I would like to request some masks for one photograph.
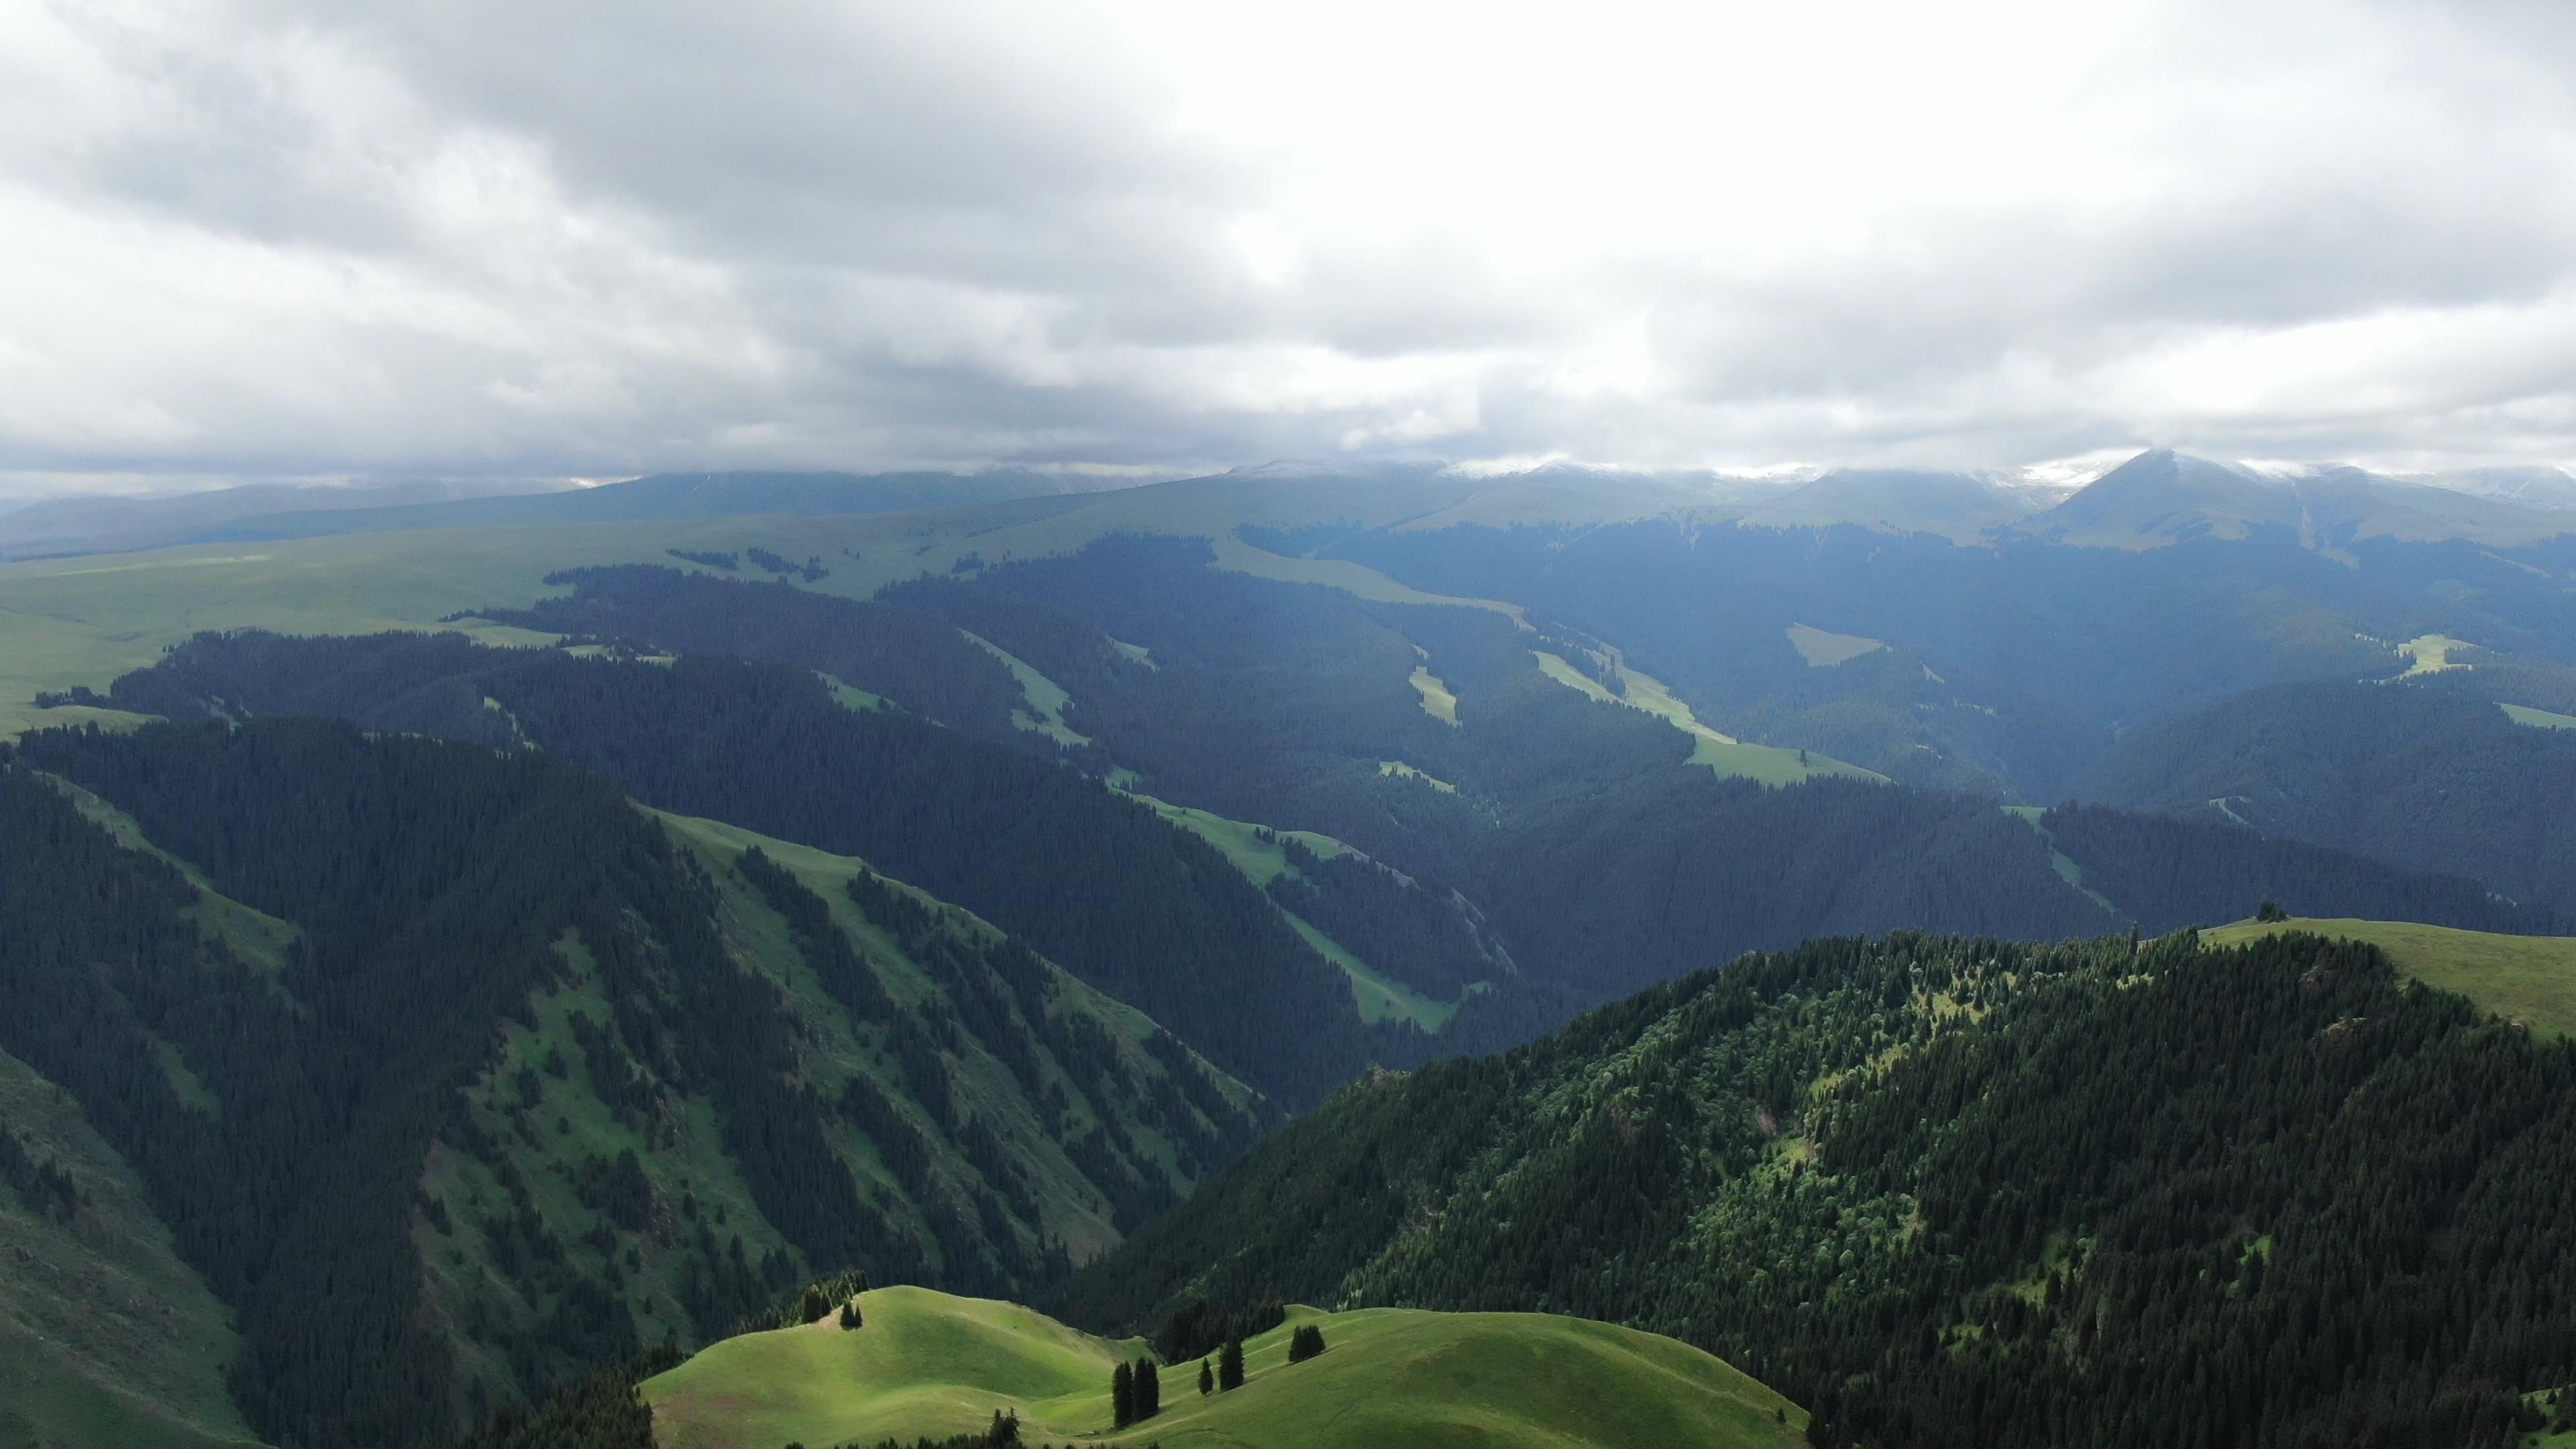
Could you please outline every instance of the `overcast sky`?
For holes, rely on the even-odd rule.
[[[1393,455],[1735,468],[1846,461],[2025,469],[2164,444],[2231,458],[2359,460],[2402,467],[2576,459],[2576,3],[1810,4],[1506,7],[661,3],[0,0],[0,496],[192,479],[401,474],[617,476],[656,468],[1036,464],[1169,474],[1273,458]]]

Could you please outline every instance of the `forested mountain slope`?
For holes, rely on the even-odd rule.
[[[1645,712],[1588,698],[1538,668],[1536,647],[1581,649],[1489,610],[1394,604],[1209,569],[1205,550],[1177,540],[1118,540],[1077,555],[897,590],[875,605],[650,569],[581,575],[567,604],[526,617],[597,624],[593,638],[624,649],[745,646],[799,661],[875,659],[858,678],[885,690],[988,653],[923,621],[970,629],[1055,685],[1059,723],[1086,742],[1066,747],[1024,728],[979,741],[898,711],[844,709],[805,671],[688,653],[675,666],[476,648],[459,639],[203,637],[114,685],[118,707],[165,715],[319,713],[502,745],[530,741],[605,773],[646,803],[844,852],[982,913],[1294,1107],[1364,1067],[1523,1041],[1582,1008],[1744,951],[1919,925],[2023,939],[2232,921],[2269,896],[2312,916],[2394,913],[2475,929],[2548,930],[2550,918],[2491,900],[2486,889],[2238,829],[2098,811],[2037,832],[1975,796],[1826,780],[1778,790],[1692,766],[1692,739]],[[1226,817],[1237,839],[1301,830],[1361,851],[1275,878],[1158,821],[1107,782]],[[1442,1039],[1362,1023],[1351,985],[1318,950],[1337,952],[1431,1000]],[[1452,712],[1426,708],[1419,673],[1435,673]]]
[[[2576,1308],[2548,1287],[2576,1272],[2576,1227],[2564,1214],[2563,1166],[2576,1151],[2576,1048],[2535,1041],[2456,997],[2404,984],[2374,949],[2297,935],[2214,952],[2188,932],[2139,947],[2122,938],[2049,948],[1915,936],[1819,943],[1661,985],[1520,1051],[1360,1083],[1280,1134],[1157,1226],[1082,1274],[1064,1304],[1075,1322],[1132,1332],[1275,1294],[1321,1304],[1566,1311],[1670,1333],[1735,1361],[1815,1412],[1815,1442],[1913,1446],[2506,1444],[2539,1422],[2519,1396],[2576,1380]]]
[[[2093,767],[2082,794],[2133,809],[2229,816],[2268,834],[2329,844],[2404,866],[2474,875],[2500,892],[2576,915],[2576,733],[2518,725],[2473,677],[2450,684],[2321,682],[2265,688],[2130,735]]]
[[[441,1433],[586,1365],[662,1340],[704,1341],[807,1277],[848,1266],[980,1291],[1031,1292],[1147,1220],[1250,1141],[1269,1111],[1135,1011],[1091,991],[1006,934],[846,860],[694,821],[661,821],[552,755],[359,733],[336,722],[257,721],[29,736],[0,774],[0,1047],[61,1087],[133,1173],[183,1259],[235,1314],[243,1341],[231,1394],[261,1436],[283,1444],[404,1443]]]
[[[1356,531],[1325,544],[1323,556],[1369,565],[1416,589],[1513,600],[1540,620],[1616,642],[1639,667],[1668,682],[1717,727],[1750,739],[1808,747],[1913,783],[1971,788],[2041,804],[2062,799],[2121,732],[2288,679],[2389,677],[2408,667],[2395,643],[2438,632],[2494,650],[2576,664],[2576,538],[2503,549],[2448,542],[2355,541],[2346,562],[2306,547],[2286,528],[2256,528],[2239,540],[2206,537],[2140,552],[2020,541],[1965,548],[1925,534],[1897,538],[1855,526],[1771,531],[1660,520],[1593,527],[1457,527],[1436,532]],[[1796,647],[1798,626],[1885,646],[1822,664]]]
[[[208,639],[118,683],[115,699],[155,713],[322,714],[494,744],[537,743],[559,759],[600,772],[643,803],[854,856],[1011,930],[1094,986],[1149,1013],[1225,1068],[1293,1104],[1310,1102],[1366,1064],[1374,1037],[1360,1020],[1344,975],[1301,943],[1264,897],[1211,847],[1075,771],[1026,750],[977,740],[899,711],[844,708],[809,670],[695,654],[666,666],[540,651],[479,649],[461,638],[391,635],[358,640]]]

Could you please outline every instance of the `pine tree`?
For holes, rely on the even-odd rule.
[[[1211,1394],[1215,1387],[1214,1375],[1209,1362],[1204,1357],[1201,1362],[1198,1380],[1199,1392],[1204,1396]]]
[[[863,1326],[863,1318],[856,1299],[852,1298],[842,1304],[839,1314],[839,1327],[845,1330],[857,1329]]]
[[[1159,1413],[1159,1375],[1156,1363],[1150,1357],[1137,1361],[1134,1377],[1133,1406],[1136,1420],[1140,1421],[1152,1418]]]
[[[1218,1387],[1223,1390],[1230,1390],[1241,1387],[1245,1379],[1242,1342],[1240,1338],[1230,1338],[1221,1351],[1218,1362]]]
[[[1113,1415],[1113,1428],[1124,1428],[1134,1422],[1134,1370],[1129,1363],[1122,1361],[1114,1369],[1112,1387]]]
[[[1325,1347],[1323,1335],[1319,1325],[1301,1325],[1292,1331],[1288,1356],[1290,1363],[1299,1363],[1321,1354]]]

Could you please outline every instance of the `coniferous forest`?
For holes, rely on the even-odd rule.
[[[2002,810],[1987,779],[1761,781],[1703,767],[1692,735],[1620,698],[1661,686],[1581,621],[1358,596],[1216,569],[1203,541],[1114,535],[1071,555],[958,569],[857,601],[813,591],[809,567],[577,570],[536,608],[473,613],[563,645],[497,649],[454,634],[202,634],[70,704],[167,722],[29,732],[0,762],[0,1049],[78,1105],[239,1333],[222,1390],[270,1443],[646,1444],[637,1385],[719,1337],[829,1319],[866,1334],[853,1283],[913,1284],[1044,1305],[1086,1330],[1145,1338],[1104,1426],[1143,1430],[1253,1380],[1246,1353],[1298,1304],[1567,1313],[1665,1334],[1719,1355],[1804,1406],[1819,1445],[2509,1443],[2546,1423],[2575,1377],[2562,1200],[2572,1049],[2407,980],[2371,948],[2302,937],[2205,952],[2191,930],[2248,916],[2387,917],[2508,937],[2566,929],[2551,877],[2466,848],[2404,847],[2317,787]],[[96,1235],[96,1168],[15,1127],[0,1133],[6,1200],[57,1235]],[[2102,778],[2200,781],[2185,757],[2227,751],[2294,785],[2324,769],[2186,720],[2107,755]],[[2335,758],[2374,759],[2476,712],[2424,685],[2368,685]],[[2546,775],[2558,738],[2500,710],[2473,730],[2506,775]],[[1324,1355],[1301,1323],[1284,1361]]]
[[[1709,1347],[1810,1406],[1819,1445],[2507,1445],[2542,1422],[2521,1396],[2576,1379],[2576,1321],[2564,1297],[2576,1250],[2563,1210],[2564,1166],[2576,1149],[2576,1047],[2487,1019],[2459,998],[2408,987],[2373,949],[2300,936],[2213,952],[2188,933],[2142,945],[2121,937],[2041,949],[1961,937],[1820,942],[1657,987],[1526,1048],[1356,1084],[1273,1138],[1218,1184],[1077,1278],[1062,1303],[1081,1322],[1142,1332],[1276,1293],[1303,1302],[1550,1311],[1629,1322]]]

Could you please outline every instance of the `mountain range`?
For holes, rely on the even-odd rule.
[[[2560,1221],[2576,913],[2576,514],[2347,469],[2261,470],[2154,452],[2063,496],[1966,475],[1849,470],[1795,478],[1290,463],[1090,492],[1050,475],[666,474],[579,490],[278,511],[262,493],[61,556],[0,565],[0,1444],[734,1444],[863,1435],[1115,1434],[1108,1368],[1161,1363],[1171,1442],[1344,1443],[1449,1433],[1484,1409],[1586,1443],[1633,1422],[1838,1444],[2211,1443],[2506,1442],[2544,1429],[2576,1375],[2576,1315],[2494,1281],[2557,1282],[2576,1246]],[[1580,1349],[1639,1401],[1610,1416],[1547,1363]],[[1196,1361],[1242,1339],[1255,1382],[1196,1403]],[[1378,1419],[1402,1384],[1437,1382],[1418,1423]],[[873,1366],[879,1390],[826,1393],[809,1378]]]

